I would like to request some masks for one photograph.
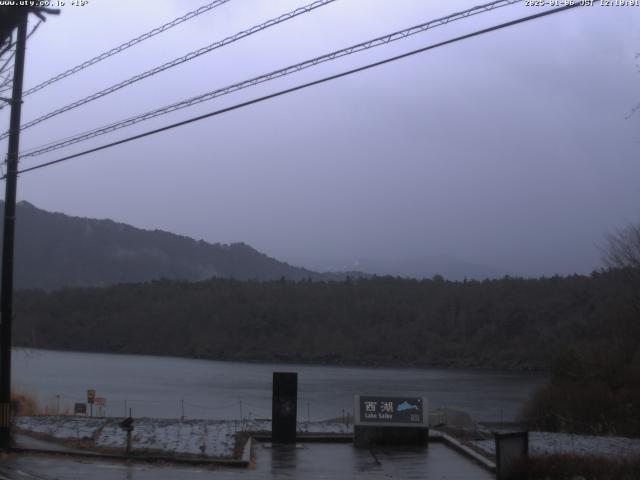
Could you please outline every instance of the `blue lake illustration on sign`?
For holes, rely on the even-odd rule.
[[[411,410],[414,410],[419,411],[419,407],[417,405],[411,404],[406,401],[405,401],[398,405],[397,410],[399,412]]]

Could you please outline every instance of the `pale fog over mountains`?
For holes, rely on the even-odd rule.
[[[16,246],[16,286],[20,288],[38,288],[53,289],[65,286],[102,286],[119,283],[142,282],[164,278],[196,281],[214,277],[266,280],[285,278],[291,280],[342,280],[348,275],[389,275],[420,278],[430,278],[437,274],[451,280],[495,278],[504,276],[507,272],[446,257],[433,257],[415,260],[370,260],[338,263],[305,262],[305,268],[290,265],[261,253],[245,243],[215,244],[159,230],[145,230],[107,219],[101,220],[69,216],[61,213],[50,213],[22,200],[17,207]],[[0,210],[4,210],[4,203],[0,201]]]
[[[420,258],[399,257],[394,259],[385,259],[363,258],[352,260],[342,260],[324,261],[320,260],[310,261],[299,260],[299,264],[319,272],[333,272],[358,271],[374,275],[389,275],[412,278],[431,278],[436,275],[440,275],[449,280],[484,279],[502,278],[506,275],[515,276],[520,276],[518,272],[512,272],[488,266],[465,261],[460,259],[445,255],[438,256],[427,256]]]

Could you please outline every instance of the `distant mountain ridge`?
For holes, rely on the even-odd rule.
[[[216,277],[226,277],[238,279],[272,280],[284,277],[291,280],[344,278],[344,275],[323,275],[307,269],[293,266],[270,257],[243,243],[213,244],[159,230],[145,230],[107,219],[103,220],[77,217],[42,210],[23,200],[16,205],[15,284],[17,288],[35,288],[54,289],[67,286],[103,286],[112,284],[149,281],[155,279],[183,279],[195,281]],[[4,202],[0,202],[0,214],[4,214]]]
[[[373,275],[388,275],[412,278],[430,278],[438,274],[450,280],[500,278],[509,273],[451,258],[437,257],[398,261],[365,259],[354,262],[337,262],[329,268],[320,264],[307,264],[308,268],[293,266],[262,253],[242,242],[229,244],[211,243],[160,230],[145,230],[111,220],[79,217],[45,211],[24,200],[17,204],[16,236],[15,287],[55,289],[66,287],[104,286],[122,283],[135,283],[163,279],[174,279],[200,281],[215,277],[262,281],[284,278],[288,280],[342,280],[349,275],[353,277],[367,277]],[[0,215],[4,214],[4,202],[0,200]],[[0,233],[4,226],[0,218]]]
[[[469,262],[448,256],[430,256],[426,257],[387,259],[361,258],[354,260],[317,261],[300,263],[315,271],[324,272],[350,271],[352,270],[361,271],[371,275],[389,275],[407,278],[428,279],[438,275],[452,281],[495,279],[502,278],[506,276],[519,276],[518,274],[504,270],[480,264]]]

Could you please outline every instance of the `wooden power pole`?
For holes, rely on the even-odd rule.
[[[0,307],[0,449],[6,450],[10,449],[11,435],[11,353],[13,302],[13,272],[16,196],[20,129],[24,65],[27,30],[27,12],[19,23],[16,45],[9,135],[8,146],[3,236]]]

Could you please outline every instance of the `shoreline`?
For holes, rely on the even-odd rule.
[[[422,363],[398,361],[365,361],[361,362],[337,359],[333,361],[326,358],[318,361],[293,358],[270,357],[252,358],[239,357],[235,358],[227,357],[188,356],[176,355],[163,355],[159,353],[146,353],[123,351],[118,352],[98,350],[73,350],[58,348],[43,348],[19,345],[13,345],[13,350],[28,350],[67,353],[119,355],[182,359],[187,360],[197,360],[247,364],[251,365],[268,363],[272,364],[329,367],[364,368],[388,368],[450,370],[480,372],[525,373],[538,374],[542,376],[548,376],[551,367],[533,367],[523,368],[503,366],[469,365],[464,363],[458,364],[450,362],[436,363]]]

